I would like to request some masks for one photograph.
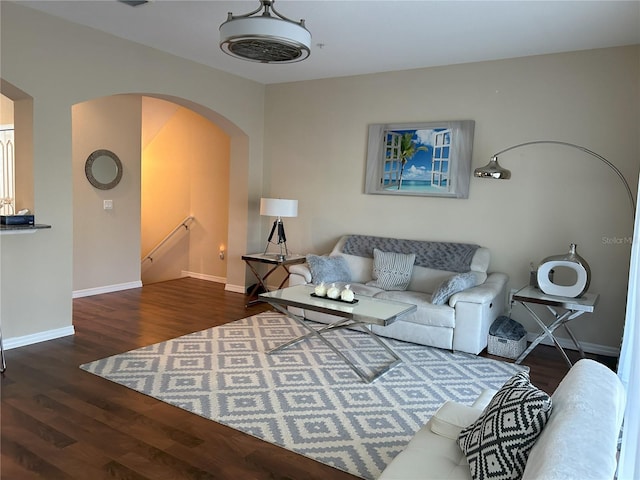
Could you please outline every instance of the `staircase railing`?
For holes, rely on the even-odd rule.
[[[153,255],[167,242],[177,233],[183,228],[188,231],[190,223],[195,220],[195,216],[188,216],[181,222],[165,237],[142,259],[141,264],[148,260],[153,264]]]

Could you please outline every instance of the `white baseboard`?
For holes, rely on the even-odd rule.
[[[76,334],[73,325],[71,326],[40,332],[33,334],[17,337],[7,338],[3,338],[3,348],[7,350],[55,339]]]
[[[227,279],[224,277],[220,277],[209,275],[186,271],[182,271],[183,276],[221,283],[225,284],[225,291],[228,291],[236,293],[246,294],[246,287],[243,285],[232,285],[226,283]]]
[[[225,287],[225,291],[229,291],[235,293],[246,294],[246,287],[243,285],[236,285],[226,284]]]
[[[187,271],[182,271],[181,274],[184,277],[190,277],[213,282],[218,283],[226,283],[226,277],[221,277],[205,274]]]
[[[142,287],[142,282],[140,281],[118,284],[117,284],[100,287],[73,291],[72,298],[78,298],[95,295],[114,292],[118,291],[125,290]]]
[[[620,353],[620,349],[604,345],[585,342],[580,342],[581,345],[584,351],[588,353],[613,357],[618,357]],[[557,341],[564,349],[577,351],[577,348],[571,340],[556,336]],[[534,341],[538,334],[534,333],[528,333],[527,338],[528,342]],[[548,337],[540,342],[540,344],[554,346],[554,344]]]

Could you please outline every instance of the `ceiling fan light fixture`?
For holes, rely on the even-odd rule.
[[[227,21],[220,25],[220,48],[226,53],[240,59],[263,63],[292,63],[301,61],[307,58],[310,54],[311,34],[305,27],[304,19],[297,22],[288,19],[277,12],[273,7],[274,0],[261,0],[259,9],[244,15],[235,16],[229,12]],[[252,16],[262,10],[262,14],[258,16]],[[274,13],[277,17],[271,15],[270,10]]]

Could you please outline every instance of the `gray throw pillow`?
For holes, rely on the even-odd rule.
[[[527,372],[520,372],[512,377],[495,395],[478,419],[460,432],[457,442],[467,458],[472,478],[476,480],[490,479],[495,480],[508,480],[521,478],[530,452],[551,415],[552,401],[549,395],[531,384]]]
[[[312,283],[317,284],[322,283],[351,282],[351,273],[348,265],[345,259],[341,256],[321,256],[309,254],[306,258],[312,277]]]
[[[406,254],[390,252],[385,252],[374,247],[373,280],[366,284],[386,290],[406,290],[410,282],[414,263],[416,258],[415,254]]]
[[[444,280],[432,295],[431,303],[435,305],[444,305],[452,295],[472,287],[476,285],[476,277],[474,273],[470,272],[456,274]]]

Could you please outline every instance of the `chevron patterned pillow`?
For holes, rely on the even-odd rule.
[[[374,258],[372,277],[374,279],[366,284],[370,286],[374,286],[386,290],[406,290],[410,282],[416,255],[414,254],[406,254],[391,252],[386,252],[373,248]]]
[[[467,457],[472,477],[476,480],[492,479],[499,480],[509,480],[521,478],[530,451],[550,416],[552,404],[550,396],[532,385],[526,372],[520,372],[507,381],[495,395],[480,417],[472,424],[461,431],[458,440],[458,444]]]

